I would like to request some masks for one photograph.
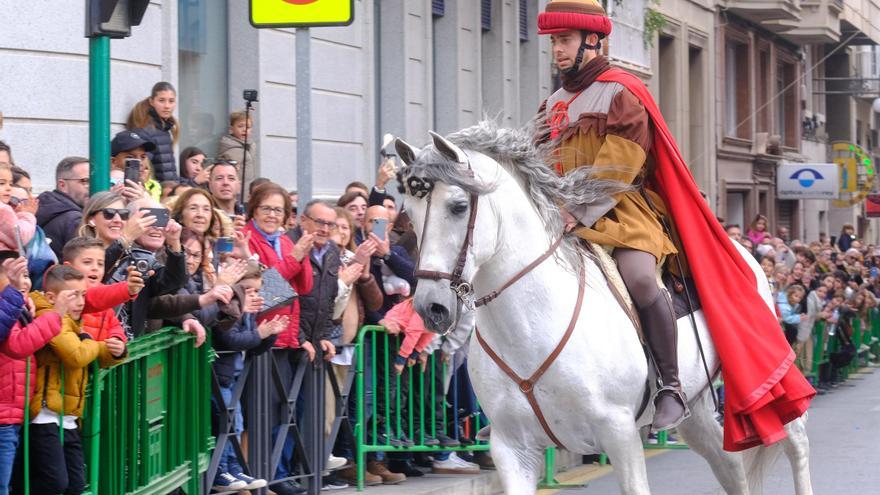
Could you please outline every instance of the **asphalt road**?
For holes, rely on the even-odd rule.
[[[880,458],[880,369],[856,375],[832,392],[815,399],[809,413],[808,428],[811,444],[811,469],[814,493],[819,494],[880,494],[880,469],[876,466]],[[653,495],[695,495],[723,493],[705,461],[690,450],[665,451],[648,459],[648,473]],[[783,455],[772,468],[765,483],[764,493],[770,495],[794,495],[790,467]],[[573,495],[620,494],[614,475],[609,474],[596,479],[586,481],[586,488],[558,492]]]

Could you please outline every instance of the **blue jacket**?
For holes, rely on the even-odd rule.
[[[18,320],[24,307],[24,299],[22,294],[11,285],[7,285],[0,294],[0,343],[6,340],[12,328]]]
[[[212,342],[214,349],[218,352],[218,356],[213,365],[218,381],[221,386],[227,387],[234,383],[235,379],[241,372],[244,366],[244,360],[243,351],[247,351],[253,355],[259,355],[271,348],[276,340],[276,336],[272,336],[265,339],[261,338],[257,330],[256,315],[252,313],[246,313],[230,327],[226,330],[220,330],[215,328],[212,332],[213,338]]]

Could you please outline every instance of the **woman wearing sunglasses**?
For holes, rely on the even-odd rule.
[[[157,219],[153,216],[145,216],[143,211],[133,210],[127,207],[121,194],[109,191],[103,191],[95,194],[89,199],[84,208],[82,221],[78,233],[82,236],[97,238],[103,242],[106,250],[106,257],[105,266],[111,266],[123,253],[129,246],[132,240],[139,238]]]

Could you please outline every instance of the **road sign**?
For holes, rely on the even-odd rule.
[[[331,26],[343,26],[351,24],[354,19],[354,0],[250,0],[250,21],[253,26],[258,28],[271,27],[308,27]]]

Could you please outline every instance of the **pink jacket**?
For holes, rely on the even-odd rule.
[[[32,213],[24,212],[17,213],[8,204],[0,203],[0,249],[18,251],[14,228],[17,225],[19,229],[22,245],[27,245],[34,236],[36,228],[36,218]]]
[[[30,358],[34,353],[43,347],[53,338],[58,335],[61,328],[61,319],[58,313],[50,311],[35,319],[30,325],[23,326],[19,323],[15,324],[6,340],[0,346],[0,424],[6,425],[23,423],[25,402],[29,402],[35,388],[37,365],[36,360]],[[25,383],[27,375],[27,363],[30,359],[30,388],[28,396],[25,395]]]
[[[409,298],[392,307],[385,315],[384,320],[395,322],[400,326],[404,334],[404,339],[398,351],[399,356],[407,358],[414,352],[422,352],[434,338],[434,334],[426,329],[423,321],[413,306],[413,299]]]

